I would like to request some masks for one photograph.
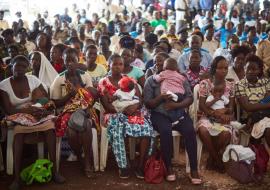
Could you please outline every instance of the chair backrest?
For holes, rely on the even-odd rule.
[[[193,90],[193,103],[190,107],[189,112],[190,115],[193,120],[194,127],[196,127],[197,119],[197,114],[199,106],[199,84],[195,85],[195,86]]]

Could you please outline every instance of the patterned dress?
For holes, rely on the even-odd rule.
[[[199,127],[203,127],[207,128],[211,136],[216,136],[220,134],[220,133],[224,131],[228,131],[232,133],[232,127],[228,125],[221,125],[218,123],[213,124],[205,115],[203,112],[202,115],[199,120],[197,125],[198,129]],[[200,85],[199,90],[199,96],[201,97],[205,97],[205,98],[211,95],[211,91],[214,86],[211,80],[210,79],[206,79],[202,81],[201,81],[199,85]],[[234,83],[229,81],[226,81],[225,85],[224,96],[228,98],[228,99],[234,97]]]
[[[126,136],[137,137],[152,137],[154,135],[149,116],[141,109],[139,111],[144,118],[143,124],[135,123],[130,123],[128,116],[122,113],[117,113],[111,114],[109,113],[105,114],[105,123],[107,127],[107,133],[109,141],[112,145],[112,148],[119,168],[127,168],[127,162],[125,144],[124,139]],[[118,88],[111,83],[107,76],[100,81],[98,86],[98,90],[101,96],[103,96],[107,93],[108,95],[112,96]]]

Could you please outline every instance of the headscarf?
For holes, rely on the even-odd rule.
[[[53,67],[49,61],[43,53],[39,51],[37,51],[41,56],[41,60],[39,74],[38,78],[40,79],[42,83],[46,85],[47,88],[49,88],[58,74],[56,70]]]

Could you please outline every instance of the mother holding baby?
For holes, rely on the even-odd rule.
[[[160,137],[161,152],[167,171],[166,181],[176,181],[176,176],[172,169],[172,162],[171,162],[173,151],[173,143],[172,130],[179,131],[185,140],[185,144],[191,168],[190,179],[193,184],[199,184],[203,183],[198,174],[197,161],[197,150],[196,133],[193,126],[193,123],[188,113],[184,111],[182,112],[182,116],[178,115],[178,120],[175,124],[171,114],[173,110],[174,111],[179,110],[184,110],[190,106],[193,101],[193,97],[191,89],[189,83],[185,78],[182,83],[183,93],[181,96],[181,101],[171,101],[171,94],[161,93],[162,85],[162,81],[161,84],[156,80],[157,75],[153,75],[148,77],[145,83],[144,90],[144,102],[146,106],[151,112],[151,121],[155,130],[159,131]],[[178,63],[174,60],[169,58],[165,62],[165,68],[161,64],[158,68],[157,74],[161,73],[161,77],[168,72],[169,69],[171,74]],[[163,69],[167,71],[162,73]],[[164,78],[170,77],[168,75]],[[170,66],[167,64],[173,64]]]
[[[140,160],[135,172],[137,178],[144,179],[144,167],[146,156],[149,150],[150,144],[150,139],[153,135],[153,130],[151,126],[150,121],[146,118],[142,109],[141,94],[138,88],[137,84],[135,84],[135,95],[139,98],[139,102],[135,104],[127,106],[122,112],[118,112],[113,105],[113,98],[117,90],[120,89],[119,81],[124,78],[123,74],[124,68],[124,64],[123,60],[120,55],[114,54],[109,58],[109,62],[111,73],[111,75],[107,76],[100,81],[98,86],[98,90],[101,96],[101,101],[103,106],[105,110],[105,123],[107,127],[109,141],[112,145],[113,152],[115,156],[119,169],[119,178],[125,179],[129,177],[129,167],[126,155],[125,142],[124,140],[126,136],[140,138]]]
[[[225,58],[221,56],[217,56],[213,61],[210,70],[210,78],[204,80],[200,82],[199,87],[199,109],[202,113],[197,125],[198,129],[198,134],[205,147],[207,147],[210,156],[207,161],[207,169],[214,169],[220,172],[224,172],[224,168],[222,160],[222,155],[224,151],[226,146],[230,143],[231,137],[231,133],[228,128],[224,127],[215,128],[212,121],[214,121],[217,123],[229,124],[232,118],[232,114],[234,98],[234,83],[227,80],[225,78],[228,72],[228,64]],[[223,110],[219,112],[211,107],[207,101],[207,97],[212,96],[216,97],[216,100],[222,99],[222,94],[227,99],[229,99],[228,112],[232,112],[226,115]],[[219,97],[212,93],[215,91],[213,90],[216,85],[222,86],[222,89],[218,91],[223,93],[219,93]]]

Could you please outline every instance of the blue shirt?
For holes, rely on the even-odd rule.
[[[220,44],[222,48],[226,48],[227,46],[227,42],[229,37],[236,32],[236,28],[234,28],[230,31],[228,30],[224,27],[223,26],[220,30]]]
[[[202,10],[211,10],[213,4],[212,0],[200,0],[200,6]]]
[[[189,48],[187,48],[183,50],[185,52],[179,57],[178,62],[178,67],[182,73],[185,73],[189,68],[189,59],[191,51],[191,49]],[[201,48],[201,52],[202,58],[201,56],[201,61],[200,65],[204,68],[208,70],[209,70],[212,62],[212,57],[206,49]]]

